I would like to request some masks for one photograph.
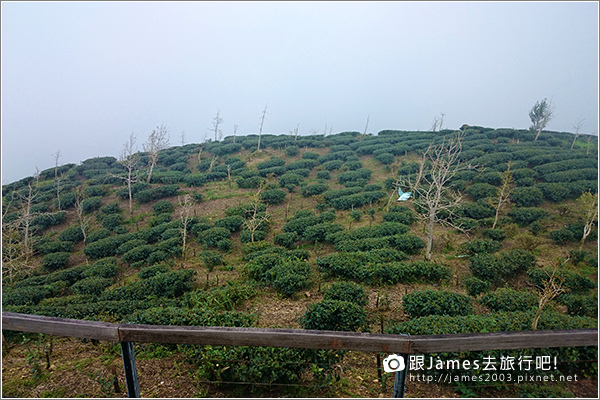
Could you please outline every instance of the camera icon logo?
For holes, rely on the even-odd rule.
[[[404,357],[393,354],[386,357],[383,361],[383,368],[386,373],[401,371],[406,368]]]

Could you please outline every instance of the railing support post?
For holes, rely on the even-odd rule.
[[[140,398],[140,392],[135,359],[134,346],[133,348],[134,342],[121,342],[121,349],[126,381],[127,393],[129,398]]]
[[[400,356],[404,358],[405,362],[405,369],[395,372],[395,377],[393,393],[393,398],[404,398],[406,384],[407,374],[408,369],[409,365],[408,354],[400,354]]]

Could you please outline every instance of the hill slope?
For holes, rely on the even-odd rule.
[[[246,326],[381,331],[421,334],[452,333],[457,323],[462,331],[530,329],[541,291],[554,269],[565,292],[554,298],[542,313],[538,329],[597,327],[597,226],[580,246],[585,226],[577,199],[587,192],[597,193],[597,142],[580,140],[571,150],[572,134],[544,132],[536,142],[529,131],[463,126],[462,150],[458,160],[476,167],[458,172],[446,187],[464,194],[464,202],[450,213],[439,212],[433,231],[432,260],[423,257],[427,235],[418,196],[406,202],[396,202],[397,182],[418,172],[418,158],[431,144],[439,145],[455,135],[454,131],[430,132],[381,131],[376,137],[347,132],[329,136],[302,137],[262,135],[260,152],[256,152],[257,136],[227,138],[222,142],[185,145],[162,150],[148,183],[148,153],[137,153],[131,158],[136,172],[130,179],[124,164],[113,157],[96,158],[43,171],[38,176],[3,186],[3,310],[73,318],[157,324]],[[269,364],[249,371],[237,365],[226,372],[214,371],[212,359],[245,358],[245,350],[207,352],[188,348],[176,352],[184,359],[195,359],[201,379],[296,384],[309,380],[326,381],[330,375],[306,378],[315,362],[334,374],[336,365],[352,364],[329,353],[317,362],[314,355],[298,351],[292,355],[267,349],[257,350],[251,357],[270,360],[297,359],[304,363],[279,367]],[[512,180],[509,187],[511,203],[501,208],[494,228],[497,201],[509,164]],[[570,356],[568,348],[560,356]]]

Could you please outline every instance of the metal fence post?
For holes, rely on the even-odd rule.
[[[395,377],[393,393],[393,398],[404,398],[406,384],[407,374],[408,369],[409,365],[408,354],[398,354],[405,359],[405,369],[395,372]]]
[[[140,398],[140,392],[135,359],[134,346],[133,348],[134,342],[121,342],[121,349],[126,381],[127,393],[129,398]]]

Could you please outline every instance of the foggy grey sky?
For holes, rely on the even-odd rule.
[[[131,131],[138,135],[139,150],[153,128],[162,123],[169,128],[171,145],[179,145],[182,130],[188,144],[211,138],[210,130],[215,113],[220,109],[224,137],[232,134],[234,125],[238,125],[238,135],[257,133],[263,108],[269,104],[263,132],[279,134],[293,130],[299,122],[300,135],[333,126],[333,133],[351,130],[362,131],[370,114],[369,132],[376,133],[383,129],[430,130],[434,115],[445,112],[444,128],[456,129],[464,123],[499,128],[529,128],[528,112],[537,100],[551,98],[557,110],[548,130],[572,132],[578,118],[585,118],[582,133],[598,133],[598,2],[428,2],[147,2],[58,2],[2,2],[2,184],[6,184],[53,166],[52,153],[61,150],[60,164],[77,163],[94,156],[118,156]]]

